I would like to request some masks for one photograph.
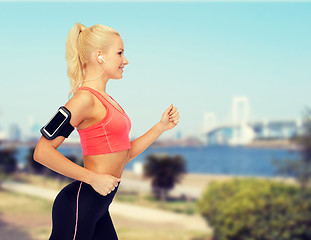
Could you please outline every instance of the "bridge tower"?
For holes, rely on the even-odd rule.
[[[249,102],[247,97],[234,97],[233,100],[232,110],[233,116],[233,124],[245,124],[249,122]]]
[[[209,143],[209,142],[208,138],[207,133],[211,130],[216,126],[216,117],[215,113],[211,112],[206,112],[204,115],[203,126],[203,130],[204,140],[205,145],[208,145]]]
[[[250,110],[248,98],[246,97],[237,96],[233,98],[232,112],[233,116],[233,136],[230,142],[234,145],[239,144],[244,144],[250,142],[254,138],[255,134],[253,129],[248,125],[249,121],[249,114]]]
[[[204,133],[206,133],[210,130],[214,128],[216,125],[216,117],[215,113],[211,112],[208,112],[204,114],[204,125],[203,129]]]

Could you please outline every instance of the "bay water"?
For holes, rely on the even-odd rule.
[[[282,161],[286,159],[296,160],[300,157],[299,152],[285,149],[257,148],[222,146],[211,146],[209,147],[150,147],[127,164],[125,168],[127,170],[132,170],[134,162],[139,162],[144,163],[147,155],[155,153],[164,153],[172,156],[179,155],[183,157],[186,165],[186,169],[188,173],[211,174],[231,175],[250,176],[258,176],[273,177],[278,176],[276,172],[277,168],[272,162],[273,159],[278,159]],[[80,146],[62,147],[62,146],[58,149],[64,156],[72,155],[77,156],[78,159],[82,159],[82,152]],[[17,159],[20,165],[25,165],[27,155],[29,155],[29,149],[25,147],[18,147]]]

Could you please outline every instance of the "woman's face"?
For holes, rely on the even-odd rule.
[[[110,79],[120,79],[124,76],[122,76],[123,72],[123,67],[128,64],[128,62],[124,55],[124,47],[123,42],[120,36],[113,36],[112,44],[109,49],[106,55],[104,56],[103,57],[105,61],[105,65],[106,71],[107,74]]]

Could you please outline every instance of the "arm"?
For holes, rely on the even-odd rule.
[[[131,142],[131,148],[128,161],[127,163],[139,155],[144,151],[165,131],[163,127],[160,123],[158,123],[155,125],[148,131],[143,135],[136,139],[132,141]]]
[[[61,174],[76,180],[85,182],[90,184],[92,178],[93,172],[74,163],[57,151],[58,146],[63,142],[65,138],[61,136],[58,137],[53,140],[46,140],[42,135],[35,149],[33,158],[34,160],[47,167]],[[49,143],[52,141],[54,144]]]
[[[61,174],[74,179],[88,183],[90,182],[94,173],[89,170],[78,165],[74,163],[65,157],[56,150],[66,138],[62,136],[59,136],[52,140],[48,140],[42,136],[39,140],[35,149],[33,158],[34,160],[51,169]],[[65,105],[71,113],[71,117],[70,122],[73,127],[78,126],[82,121],[90,116],[93,103],[92,96],[85,93],[77,93]]]
[[[174,127],[178,124],[179,114],[178,116],[177,108],[172,105],[163,113],[161,120],[156,124],[150,130],[140,137],[132,141],[131,142],[131,148],[129,156],[127,163],[136,157],[148,148],[162,133]]]

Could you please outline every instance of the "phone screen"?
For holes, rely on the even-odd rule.
[[[53,135],[54,132],[58,129],[61,124],[66,118],[66,116],[64,115],[59,111],[51,120],[47,125],[45,128],[48,133],[48,134]]]

